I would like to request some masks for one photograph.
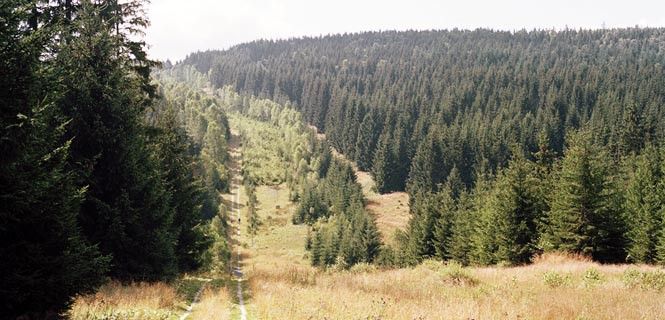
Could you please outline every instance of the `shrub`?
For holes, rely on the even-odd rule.
[[[444,282],[449,283],[453,285],[457,285],[474,286],[480,282],[467,271],[460,263],[455,261],[452,261],[447,263],[444,267],[439,270],[440,274],[444,277]]]
[[[624,273],[622,279],[625,285],[630,288],[636,288],[638,287],[645,290],[651,290],[660,291],[665,289],[665,272],[661,271],[651,271],[641,272],[637,270],[633,269],[627,269]]]
[[[352,266],[349,270],[350,273],[358,274],[359,273],[372,273],[377,271],[378,270],[376,266],[375,265],[363,262],[364,263],[359,263]]]
[[[569,274],[561,274],[555,271],[548,271],[543,274],[543,283],[551,288],[556,288],[564,286],[570,285],[571,281],[571,278]]]
[[[589,268],[584,272],[583,279],[582,278],[585,287],[592,287],[599,284],[603,281],[603,277],[602,276],[598,270],[594,268]]]

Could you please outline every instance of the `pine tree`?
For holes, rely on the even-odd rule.
[[[538,239],[537,224],[543,213],[539,211],[538,201],[536,197],[536,182],[531,175],[533,167],[517,150],[514,158],[504,170],[498,175],[494,185],[493,195],[488,204],[495,227],[494,234],[497,250],[494,254],[494,262],[506,262],[514,264],[529,262],[535,251],[536,243]]]
[[[379,131],[374,114],[373,109],[370,109],[370,111],[366,113],[360,125],[355,147],[356,162],[359,168],[364,171],[369,171],[372,167],[372,158],[375,149]]]
[[[590,256],[595,260],[602,261],[622,261],[625,257],[622,224],[608,161],[603,150],[591,143],[588,132],[583,131],[572,135],[568,138],[569,144],[564,156],[552,199],[551,210],[548,217],[548,226],[542,238],[542,245],[545,250],[560,250],[578,253]]]
[[[56,85],[51,69],[47,67],[42,55],[48,50],[47,41],[62,24],[43,24],[36,14],[40,14],[37,1],[16,1],[0,5],[3,26],[0,30],[0,105],[2,109],[0,116],[0,199],[0,257],[0,307],[4,318],[57,318],[71,303],[71,297],[92,291],[102,283],[109,266],[109,257],[101,255],[97,247],[88,243],[81,234],[77,219],[79,207],[87,189],[77,187],[72,173],[68,166],[71,141],[63,139],[63,133],[69,124],[52,102],[62,93],[52,90]]]
[[[377,191],[380,193],[384,193],[394,191],[392,183],[395,175],[394,171],[396,164],[396,160],[390,146],[390,135],[384,132],[379,140],[377,148],[375,152],[373,161],[372,172],[376,185]]]
[[[175,236],[172,232],[173,210],[169,206],[169,197],[155,156],[150,153],[145,136],[145,129],[142,124],[145,108],[153,102],[154,89],[149,83],[151,62],[146,59],[143,46],[128,39],[128,35],[118,31],[116,23],[136,9],[131,2],[125,10],[108,12],[104,6],[83,1],[72,24],[76,32],[64,36],[66,45],[61,48],[55,61],[58,74],[62,79],[64,95],[58,100],[57,105],[67,117],[72,119],[65,137],[72,140],[70,165],[77,171],[77,183],[81,186],[88,185],[89,189],[82,204],[79,220],[85,236],[93,243],[99,243],[100,252],[113,255],[111,274],[121,279],[155,280],[173,277],[177,270],[174,248]],[[138,28],[144,22],[138,17],[133,26]]]
[[[651,263],[655,261],[659,230],[662,224],[661,210],[665,206],[658,191],[663,175],[660,166],[660,156],[658,150],[652,146],[648,146],[640,156],[632,157],[627,161],[635,161],[635,167],[629,179],[626,194],[625,211],[628,228],[626,236],[629,243],[627,248],[628,258],[632,261],[643,263]]]

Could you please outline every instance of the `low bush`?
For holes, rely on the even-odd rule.
[[[454,285],[471,286],[476,286],[479,282],[476,278],[472,276],[470,272],[466,269],[459,263],[454,261],[446,263],[438,272],[443,276],[445,282]]]
[[[589,268],[584,272],[582,280],[585,287],[593,287],[603,282],[604,281],[603,277],[599,271],[595,268]]]
[[[551,288],[556,288],[564,286],[567,286],[571,284],[571,278],[570,274],[562,274],[555,271],[547,271],[542,276],[544,284]]]
[[[622,279],[625,285],[629,288],[640,288],[645,290],[649,290],[662,291],[665,287],[665,272],[661,271],[647,271],[641,272],[637,270],[631,268],[626,270],[623,275]]]

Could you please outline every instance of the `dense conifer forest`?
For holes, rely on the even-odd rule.
[[[146,57],[145,44],[135,35],[147,25],[141,1],[42,1],[20,0],[0,3],[1,28],[0,33],[1,92],[0,145],[2,152],[0,171],[1,204],[0,208],[0,318],[11,319],[21,316],[36,319],[61,317],[75,295],[93,291],[110,277],[124,282],[170,280],[182,273],[210,266],[212,260],[223,266],[226,253],[225,220],[219,217],[219,192],[228,187],[224,166],[228,125],[225,113],[211,101],[204,99],[194,89],[162,87],[154,82],[150,72],[159,65]]]
[[[148,24],[143,0],[17,0],[0,2],[0,292],[0,318],[53,319],[64,317],[76,297],[95,292],[103,283],[171,282],[186,273],[224,274],[218,282],[228,280],[232,260],[227,203],[220,194],[230,192],[232,177],[229,150],[232,122],[242,143],[242,165],[237,173],[244,186],[245,231],[253,240],[277,229],[301,231],[302,252],[292,255],[288,272],[289,285],[316,287],[316,277],[335,279],[358,272],[421,265],[417,272],[440,263],[441,276],[459,285],[476,283],[462,266],[526,265],[543,253],[570,253],[602,263],[665,264],[665,29],[643,28],[512,32],[485,30],[372,32],[251,42],[220,51],[195,52],[176,64],[151,61],[140,37]],[[358,179],[358,171],[370,172],[379,193],[408,192],[409,223],[393,235],[382,235]],[[266,186],[275,187],[292,209],[285,224],[264,227],[262,218],[288,211],[278,207],[261,208]],[[630,281],[654,282],[662,290],[662,271],[633,272]],[[241,251],[237,252],[238,294],[242,297]],[[267,279],[276,269],[254,273]],[[340,275],[325,274],[324,269],[340,270]],[[241,247],[239,217],[236,244]]]
[[[504,166],[510,157],[513,143],[525,151],[534,152],[539,149],[539,134],[545,134],[549,148],[560,156],[565,146],[566,132],[584,126],[592,129],[594,142],[610,148],[615,157],[639,150],[646,143],[663,138],[663,70],[665,33],[662,29],[627,29],[584,31],[536,31],[502,32],[482,30],[470,31],[374,32],[274,41],[257,41],[236,46],[228,50],[192,53],[182,63],[193,65],[218,87],[229,85],[236,90],[281,102],[290,101],[303,113],[304,119],[324,132],[333,146],[358,163],[362,170],[373,170],[380,191],[405,190],[411,168],[420,145],[432,137],[444,151],[435,160],[438,165],[426,187],[432,189],[456,167],[465,185],[473,185],[475,168],[484,163],[491,169]]]
[[[399,248],[385,248],[381,257],[382,264],[412,265],[428,257],[459,261],[465,264],[520,264],[529,262],[536,254],[548,251],[571,251],[605,262],[660,262],[665,252],[665,222],[662,142],[665,136],[664,79],[665,35],[662,29],[634,29],[501,32],[481,29],[473,31],[374,32],[246,43],[227,50],[192,53],[182,62],[207,75],[213,85],[293,105],[303,114],[304,120],[322,130],[332,146],[357,163],[361,170],[371,171],[379,192],[408,191],[412,218],[406,231],[397,234]],[[295,220],[304,222],[311,217],[305,210]],[[305,203],[317,199],[316,193],[306,192]],[[320,263],[315,253],[313,263]]]

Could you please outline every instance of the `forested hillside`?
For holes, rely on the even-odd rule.
[[[361,169],[373,171],[380,191],[404,190],[411,170],[411,163],[421,144],[434,135],[444,151],[436,158],[437,166],[427,187],[434,188],[456,167],[463,182],[469,187],[474,181],[474,168],[483,162],[492,169],[507,164],[512,143],[518,143],[523,150],[536,152],[540,132],[546,135],[550,149],[560,155],[565,146],[565,132],[585,125],[593,129],[593,140],[610,147],[615,155],[639,150],[644,143],[664,136],[665,31],[661,29],[618,29],[620,30],[503,32],[486,30],[465,31],[379,32],[274,41],[257,41],[237,46],[225,51],[211,51],[191,54],[183,63],[194,65],[201,73],[208,73],[213,84],[218,87],[229,85],[238,91],[269,98],[279,102],[290,101],[298,107],[307,121],[325,132],[332,145],[357,162]]]
[[[380,262],[391,265],[412,265],[430,257],[481,265],[526,263],[544,251],[567,251],[589,256],[598,261],[663,262],[665,255],[665,191],[663,152],[665,120],[665,30],[659,29],[586,30],[498,32],[487,30],[465,31],[378,32],[271,41],[255,41],[226,50],[193,53],[182,62],[207,75],[213,85],[297,106],[306,121],[322,130],[331,145],[356,162],[361,170],[371,170],[379,192],[406,190],[410,197],[411,220],[406,230],[397,234],[397,248],[383,250]]]
[[[511,32],[484,30],[373,32],[245,43],[223,51],[196,52],[175,65],[149,60],[142,37],[146,27],[145,0],[16,0],[0,2],[0,319],[163,319],[228,314],[238,306],[241,317],[252,311],[264,318],[447,318],[651,318],[663,313],[665,249],[665,29],[646,28]],[[386,235],[367,196],[373,184],[379,193],[402,191],[391,209],[403,209],[395,234]],[[515,268],[486,268],[489,264]]]

